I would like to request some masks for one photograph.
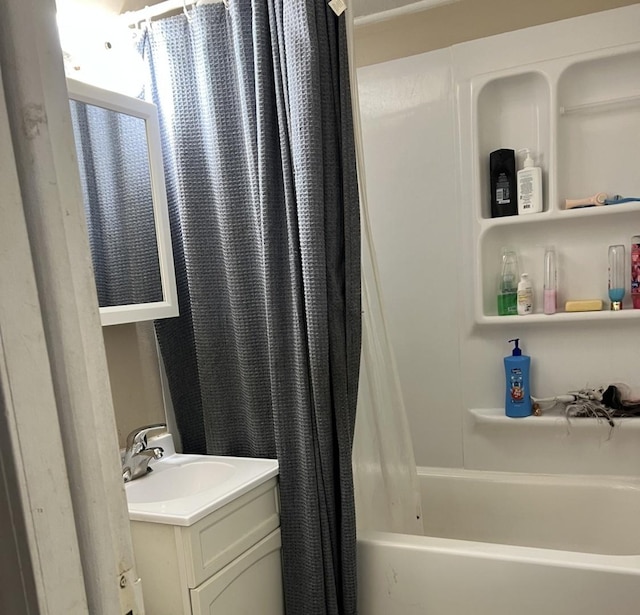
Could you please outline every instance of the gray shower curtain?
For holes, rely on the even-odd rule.
[[[277,457],[279,461],[285,600],[288,615],[356,614],[355,520],[351,460],[360,357],[360,249],[359,212],[344,17],[337,18],[324,0],[230,0],[228,10],[221,4],[198,6],[187,14],[156,21],[147,29],[142,46],[149,72],[148,95],[159,107],[181,317],[155,323],[185,452],[229,455]]]

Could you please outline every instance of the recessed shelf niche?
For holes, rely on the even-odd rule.
[[[518,253],[520,273],[527,272],[534,281],[534,300],[535,312],[542,313],[543,298],[542,291],[544,253],[547,246],[555,246],[558,260],[558,311],[562,312],[565,301],[569,299],[602,299],[606,309],[608,305],[607,286],[608,246],[612,244],[630,244],[630,228],[640,227],[640,214],[636,208],[611,217],[570,215],[579,212],[569,212],[565,215],[547,216],[529,215],[526,223],[493,225],[488,227],[480,236],[480,257],[482,276],[482,315],[487,316],[497,316],[497,293],[500,270],[501,250],[503,246],[513,247]],[[624,307],[631,309],[630,295],[627,291]],[[517,318],[526,321],[529,316]],[[549,320],[555,316],[546,316]]]
[[[558,82],[558,195],[560,208],[564,208],[564,200],[588,197],[603,191],[609,195],[640,196],[639,150],[640,122],[640,52],[635,52],[583,61],[568,67],[561,75]],[[634,231],[640,232],[640,222]]]
[[[481,218],[491,218],[490,207],[490,193],[488,180],[489,170],[489,155],[492,151],[503,148],[516,150],[516,168],[522,168],[524,157],[518,150],[530,148],[536,165],[543,168],[543,195],[545,206],[549,202],[548,181],[548,169],[550,162],[550,86],[545,76],[539,72],[526,72],[488,80],[480,89],[477,101],[477,143],[479,179],[481,199]]]

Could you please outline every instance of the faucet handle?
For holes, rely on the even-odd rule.
[[[145,449],[147,445],[147,437],[152,434],[163,432],[167,431],[167,425],[162,423],[159,423],[141,427],[134,430],[127,436],[126,443],[126,450],[137,453]],[[134,452],[134,447],[137,449]]]

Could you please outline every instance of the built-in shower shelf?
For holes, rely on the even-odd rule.
[[[479,223],[481,233],[497,227],[518,226],[544,223],[544,224],[567,220],[577,222],[583,219],[595,218],[594,224],[600,222],[599,217],[623,216],[627,214],[640,214],[640,201],[620,204],[569,209],[570,210],[560,209],[533,214],[516,216],[508,216],[491,219],[481,219]]]
[[[621,97],[596,101],[572,106],[560,106],[560,115],[566,115],[578,113],[603,111],[631,105],[640,105],[640,95],[635,95],[631,96]]]
[[[635,310],[631,308],[618,311],[611,311],[606,308],[608,301],[603,300],[605,309],[599,311],[577,312],[568,312],[560,311],[551,315],[547,315],[543,313],[536,313],[524,316],[512,315],[514,316],[487,316],[483,315],[478,317],[478,324],[485,325],[490,325],[513,326],[517,327],[531,325],[537,323],[552,324],[556,323],[558,324],[572,322],[593,322],[597,321],[604,322],[626,322],[630,320],[640,318],[640,309]]]
[[[568,422],[561,412],[515,419],[505,416],[503,408],[468,409],[463,415],[464,466],[468,469],[501,471],[507,468],[513,472],[548,474],[628,475],[637,476],[640,470],[640,448],[637,443],[640,432],[640,418],[615,419],[613,429],[606,421],[589,418],[573,418]]]
[[[477,427],[494,427],[518,429],[553,428],[562,430],[569,435],[575,432],[579,433],[590,432],[597,430],[608,436],[611,429],[607,421],[603,419],[581,417],[568,419],[561,412],[555,411],[537,416],[532,416],[521,418],[512,418],[505,415],[504,409],[498,408],[483,409],[469,409],[468,411]],[[640,419],[634,418],[615,418],[613,431],[623,428],[626,433],[631,430],[640,431]]]
[[[475,211],[472,240],[474,248],[473,279],[475,323],[495,325],[595,321],[620,322],[639,317],[640,310],[614,314],[608,312],[560,313],[550,316],[539,313],[522,318],[497,316],[497,296],[503,248],[516,249],[520,273],[527,272],[534,286],[534,307],[541,311],[543,302],[544,254],[547,247],[554,246],[558,260],[558,307],[562,308],[567,300],[599,298],[607,305],[607,257],[609,245],[626,245],[628,262],[632,236],[640,234],[640,202],[565,210],[565,200],[587,198],[600,192],[627,197],[640,197],[640,176],[637,172],[637,136],[640,129],[640,45],[632,44],[602,51],[586,59],[570,56],[472,77],[470,90],[470,114],[463,116],[463,131],[471,137],[473,162],[469,170]],[[542,167],[543,211],[536,214],[491,218],[489,175],[490,152],[503,148],[519,151],[530,148],[537,166]],[[629,262],[625,308],[631,307],[630,294],[631,270]],[[522,155],[517,154],[518,169],[523,165]]]

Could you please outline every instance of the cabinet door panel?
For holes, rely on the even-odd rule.
[[[200,586],[191,591],[193,615],[219,615],[223,614],[246,615],[284,615],[284,608],[280,551],[281,543],[279,529],[272,533]]]
[[[269,534],[279,526],[278,498],[275,478],[237,499],[188,528],[181,528],[188,587],[195,588]]]

